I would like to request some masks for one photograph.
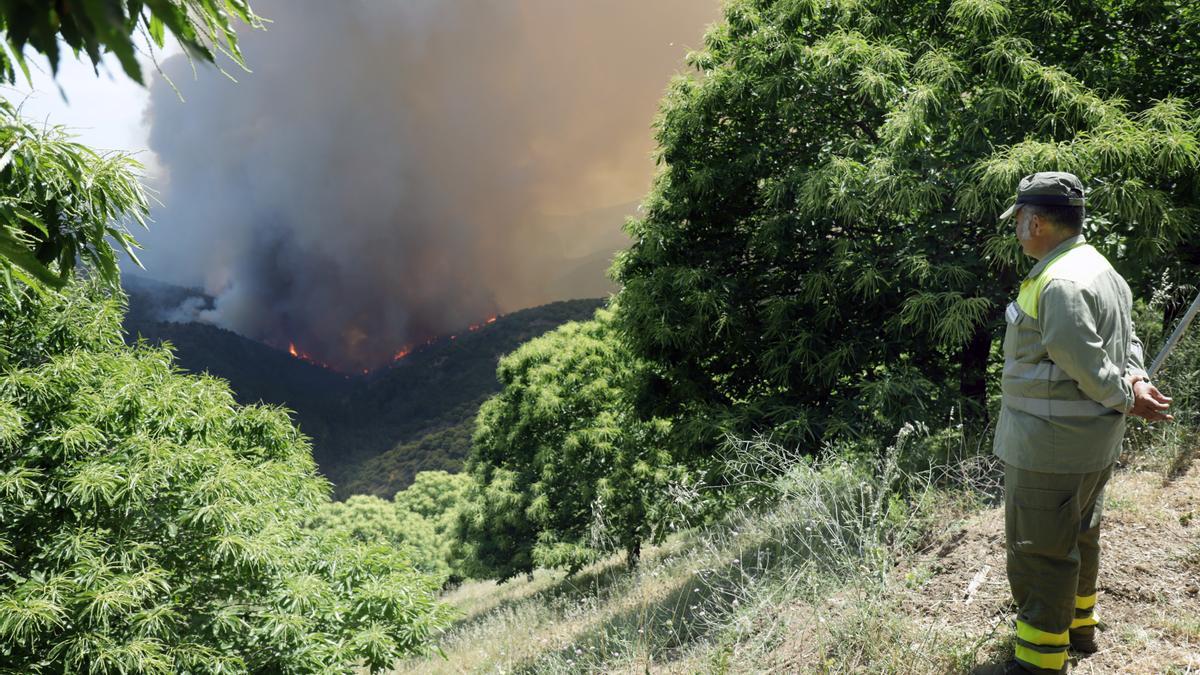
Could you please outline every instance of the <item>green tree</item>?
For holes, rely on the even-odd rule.
[[[742,436],[771,430],[782,443],[868,434],[888,437],[904,420],[941,419],[959,405],[977,419],[985,415],[986,369],[1005,306],[1026,266],[1008,224],[996,222],[1022,176],[1037,170],[1072,170],[1090,186],[1088,236],[1130,279],[1136,294],[1146,294],[1165,268],[1191,278],[1200,260],[1193,245],[1200,199],[1200,123],[1194,106],[1200,95],[1200,9],[1178,0],[1085,0],[1069,3],[985,0],[732,0],[689,62],[699,73],[673,81],[656,122],[660,167],[641,216],[625,226],[635,243],[614,262],[613,275],[622,285],[616,322],[635,356],[649,363],[638,401],[644,416],[665,416],[673,421],[673,442],[691,465],[702,465],[726,431]]]
[[[418,472],[411,485],[395,494],[393,501],[397,512],[413,514],[425,520],[433,530],[431,541],[439,556],[444,562],[449,573],[448,583],[459,583],[465,576],[461,557],[454,547],[456,526],[459,511],[465,506],[472,480],[468,474],[437,470]]]
[[[0,297],[0,486],[0,671],[16,673],[83,672],[355,672],[362,666],[378,672],[402,656],[429,650],[432,637],[447,620],[447,610],[434,601],[438,582],[414,570],[407,558],[390,547],[362,545],[336,533],[307,531],[301,524],[329,500],[329,484],[317,476],[308,444],[280,408],[237,405],[224,381],[178,373],[168,349],[123,346],[120,333],[121,300],[95,283],[68,286],[64,292]]]
[[[395,494],[393,502],[398,511],[418,515],[430,521],[439,535],[447,533],[455,519],[455,511],[464,501],[471,483],[470,477],[462,473],[453,473],[439,471],[424,471],[417,473],[411,485]]]
[[[237,29],[239,23],[260,29],[262,22],[245,0],[57,0],[51,3],[34,0],[5,0],[0,6],[0,29],[5,39],[0,54],[0,79],[13,84],[18,68],[28,73],[25,58],[26,47],[45,55],[56,73],[64,44],[75,55],[84,54],[97,66],[106,51],[114,53],[126,73],[137,82],[145,83],[134,35],[144,35],[152,46],[163,48],[168,30],[190,56],[208,62],[214,62],[221,53],[240,66],[244,65],[238,43]]]
[[[481,407],[466,470],[474,480],[458,519],[457,538],[470,576],[507,578],[540,567],[562,567],[572,572],[610,551],[625,551],[630,565],[636,564],[642,542],[664,535],[672,511],[667,487],[687,477],[661,442],[667,426],[663,420],[639,421],[633,412],[627,383],[638,366],[611,329],[611,311],[601,309],[590,322],[572,322],[527,343],[502,359],[496,372],[503,389]]]
[[[381,543],[396,549],[409,557],[416,568],[438,579],[439,584],[448,578],[449,571],[443,546],[439,546],[433,524],[420,515],[398,509],[392,502],[370,495],[355,495],[342,502],[332,502],[322,505],[308,522],[308,527],[316,531],[337,532],[357,541],[370,544]]]
[[[134,223],[144,227],[149,203],[140,182],[140,165],[125,153],[100,153],[73,141],[62,127],[30,124],[21,119],[18,111],[10,102],[0,100],[0,274],[11,290],[14,277],[35,288],[61,288],[72,276],[77,258],[82,259],[98,277],[115,286],[119,278],[114,241],[136,262],[136,243],[127,226]]]
[[[444,585],[461,581],[461,562],[454,557],[452,549],[454,527],[457,512],[466,496],[471,480],[466,474],[453,474],[443,471],[424,471],[417,474],[412,485],[398,492],[391,502],[372,495],[354,495],[342,502],[333,502],[323,505],[309,521],[308,526],[313,529],[340,532],[353,539],[367,543],[384,543],[397,549],[410,557],[417,568],[435,577]]]

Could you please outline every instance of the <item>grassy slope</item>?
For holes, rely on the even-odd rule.
[[[959,672],[1010,655],[1011,616],[1003,559],[1002,511],[996,504],[997,480],[994,463],[977,457],[909,495],[908,508],[880,508],[879,484],[852,486],[858,477],[836,458],[816,468],[800,467],[780,483],[781,502],[766,513],[739,513],[720,526],[672,534],[662,545],[648,548],[641,569],[628,574],[616,555],[569,579],[548,570],[502,584],[471,582],[445,595],[464,615],[442,640],[449,660],[427,659],[405,663],[399,673],[516,672]],[[1200,466],[1189,468],[1190,444],[1169,453],[1142,459],[1116,473],[1108,493],[1099,610],[1102,618],[1101,653],[1077,661],[1075,672],[1198,672],[1200,666]]]

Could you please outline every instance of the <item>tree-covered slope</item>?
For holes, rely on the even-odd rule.
[[[189,372],[198,373],[205,372],[228,381],[239,402],[248,404],[260,401],[285,406],[297,413],[296,418],[303,432],[317,439],[325,435],[328,412],[337,407],[351,386],[350,378],[293,357],[288,353],[210,324],[193,321],[196,312],[213,308],[213,299],[199,290],[176,286],[133,275],[125,275],[123,283],[129,298],[129,309],[123,321],[127,341],[132,342],[142,337],[154,344],[169,342],[174,347],[177,364]]]
[[[345,496],[363,494],[389,498],[399,490],[411,484],[418,473],[425,471],[444,471],[456,473],[461,471],[470,446],[475,421],[474,416],[481,403],[473,401],[453,410],[448,416],[455,420],[443,426],[416,433],[411,439],[398,442],[391,448],[360,462],[350,464],[341,472],[337,492]]]
[[[569,300],[513,312],[475,329],[437,338],[392,365],[365,375],[348,375],[321,368],[279,350],[212,325],[191,320],[197,312],[212,308],[213,299],[202,292],[129,275],[124,282],[130,298],[125,324],[128,342],[142,337],[152,343],[171,342],[179,365],[191,373],[207,372],[228,381],[240,403],[263,402],[282,405],[294,411],[299,428],[313,438],[314,456],[322,472],[333,481],[339,496],[366,492],[387,498],[410,483],[417,472],[424,470],[459,470],[466,455],[475,414],[484,400],[500,389],[495,374],[499,358],[525,342],[571,320],[587,320],[602,303],[600,299]]]
[[[470,431],[480,404],[500,389],[495,372],[500,358],[529,340],[571,320],[587,320],[602,303],[599,298],[558,302],[505,315],[475,331],[463,331],[452,339],[443,339],[415,352],[386,370],[375,372],[357,383],[345,402],[344,416],[331,425],[330,437],[318,440],[316,459],[337,486],[339,495],[351,494],[343,486],[352,483],[362,486],[361,477],[371,469],[364,463],[390,450],[390,461],[402,460],[409,447],[430,463],[412,461],[407,469],[396,473],[396,481],[382,481],[373,473],[371,493],[390,498],[395,491],[406,486],[417,471],[432,469],[458,470],[469,447]]]

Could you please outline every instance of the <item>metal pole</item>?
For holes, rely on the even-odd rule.
[[[1168,355],[1175,347],[1185,331],[1198,312],[1200,312],[1200,293],[1192,303],[1183,316],[1175,329],[1154,360],[1149,369],[1148,374],[1150,378],[1154,378],[1158,370]]]

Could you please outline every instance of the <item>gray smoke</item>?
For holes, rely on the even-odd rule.
[[[610,254],[624,244],[619,226],[648,187],[653,170],[651,124],[664,89],[689,49],[701,47],[704,27],[718,17],[718,0],[255,0],[254,9],[274,22],[266,32],[246,32],[241,39],[252,74],[234,72],[237,83],[177,56],[162,65],[185,100],[160,78],[151,87],[150,143],[161,169],[160,200],[144,256],[149,276],[202,287],[217,297],[216,309],[203,316],[235,331],[280,346],[292,342],[315,358],[348,370],[378,366],[404,345],[504,312],[567,297],[603,295],[610,286],[601,273]]]

